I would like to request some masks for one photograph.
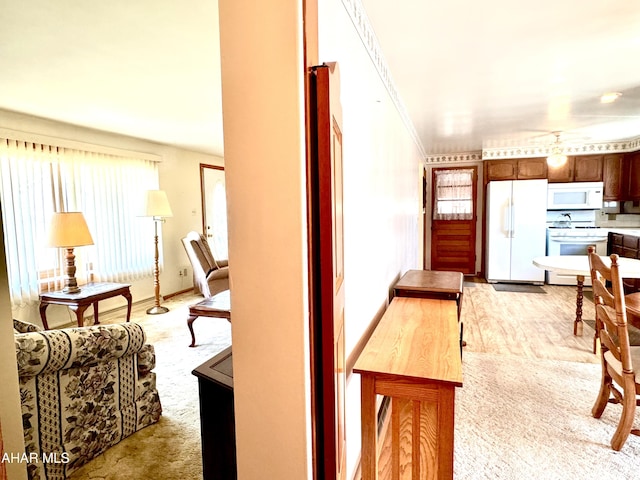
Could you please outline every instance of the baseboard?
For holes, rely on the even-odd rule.
[[[193,287],[189,287],[189,288],[175,292],[168,294],[163,296],[163,300],[167,300],[171,298],[182,294],[189,293],[193,291]]]

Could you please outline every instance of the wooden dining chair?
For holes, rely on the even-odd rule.
[[[630,346],[627,324],[627,314],[622,280],[619,270],[617,253],[610,255],[611,266],[607,267],[600,256],[596,254],[594,247],[589,247],[588,255],[593,288],[593,293],[596,312],[596,328],[601,347],[602,376],[600,390],[592,410],[592,415],[599,419],[608,403],[621,403],[622,413],[616,430],[611,441],[611,447],[617,451],[622,448],[630,433],[640,435],[640,431],[632,429],[640,388],[635,372],[634,365],[640,365],[640,347]],[[607,288],[607,280],[612,287]]]

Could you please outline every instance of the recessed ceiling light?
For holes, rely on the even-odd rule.
[[[603,103],[612,103],[616,101],[622,94],[619,92],[608,92],[603,94],[600,98],[600,102]]]

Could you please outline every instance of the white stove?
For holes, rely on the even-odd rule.
[[[595,226],[595,211],[583,210],[581,211],[567,211],[563,212],[553,211],[547,211],[547,255],[586,255],[589,246],[594,246],[598,255],[606,255],[608,231]],[[575,276],[564,276],[551,272],[547,272],[546,279],[547,284],[564,285],[577,285],[577,280]],[[591,285],[590,279],[585,278],[585,285]]]

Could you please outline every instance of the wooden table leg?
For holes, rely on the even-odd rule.
[[[98,325],[99,324],[99,320],[98,311],[99,313],[98,307],[98,303],[97,301],[93,303],[94,319],[94,325]]]
[[[378,476],[377,439],[377,418],[376,405],[375,376],[363,374],[361,377],[361,421],[362,447],[361,460],[361,476],[362,480],[377,480]]]
[[[187,324],[191,335],[192,341],[189,347],[195,347],[195,337],[193,327],[193,323],[198,316],[199,315],[190,315],[187,320]]]
[[[578,336],[582,336],[583,332],[582,308],[583,306],[583,297],[584,275],[577,275],[577,286],[576,309],[576,318],[574,324],[574,335]]]
[[[49,329],[48,324],[46,317],[46,310],[49,304],[44,302],[41,302],[39,308],[39,309],[41,320],[43,324],[44,329],[47,330]]]
[[[126,299],[127,303],[127,310],[126,321],[129,322],[130,320],[132,305],[132,296],[129,290],[127,288],[127,291],[121,295]]]
[[[84,313],[85,311],[88,307],[88,305],[69,305],[69,309],[75,312],[77,319],[78,327],[83,327],[84,325]]]

